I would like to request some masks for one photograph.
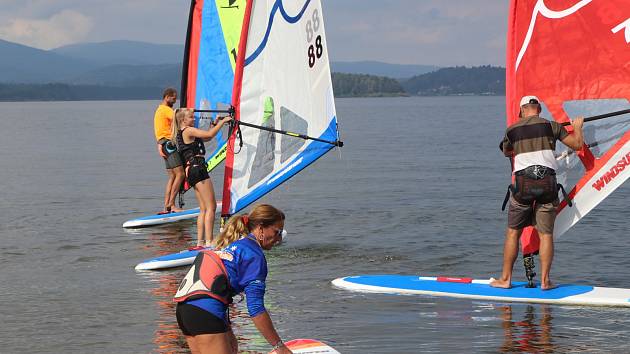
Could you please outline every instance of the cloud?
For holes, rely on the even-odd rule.
[[[380,60],[394,63],[456,65],[503,64],[504,60],[508,5],[508,0],[398,0],[394,1],[338,0],[322,0],[326,21],[327,41],[330,48],[331,60]],[[0,12],[0,38],[41,48],[49,48],[80,42],[99,42],[120,39],[136,40],[160,43],[184,44],[190,0],[128,0],[124,1],[66,0],[0,0],[3,6]]]
[[[342,2],[324,2],[328,43],[330,47],[331,59],[348,61],[365,59],[408,64],[463,65],[479,65],[483,64],[504,65],[505,39],[507,21],[508,1],[496,0],[400,0],[389,2],[376,2],[361,0],[346,0]]]
[[[4,25],[0,25],[0,37],[9,41],[15,42],[43,49],[49,49],[68,44],[76,43],[86,38],[93,26],[93,20],[79,12],[72,10],[63,10],[57,13],[53,14],[48,18],[40,19],[20,18],[10,19],[4,20]]]

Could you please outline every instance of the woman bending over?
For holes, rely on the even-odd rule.
[[[257,206],[248,214],[232,216],[215,242],[216,250],[204,250],[199,253],[193,265],[181,283],[174,299],[177,303],[176,310],[177,323],[185,336],[192,353],[230,354],[239,352],[236,338],[232,331],[227,311],[234,295],[244,292],[246,296],[248,312],[257,329],[278,354],[292,353],[284,344],[275,329],[269,315],[264,306],[265,283],[267,275],[267,263],[263,250],[269,250],[280,242],[285,218],[281,211],[270,205],[261,204]]]

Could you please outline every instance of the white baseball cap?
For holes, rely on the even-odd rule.
[[[520,105],[521,107],[527,104],[540,104],[540,100],[535,96],[531,96],[523,96],[520,101]],[[534,101],[536,102],[531,102]]]

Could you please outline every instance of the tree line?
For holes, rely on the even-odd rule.
[[[38,84],[18,84],[11,83],[7,84],[0,84],[0,101],[71,101],[94,100],[132,100],[153,99],[160,98],[163,87],[138,86],[136,87],[117,87],[94,85],[73,85],[60,83]]]
[[[335,97],[369,97],[402,96],[483,95],[504,95],[505,85],[505,69],[500,67],[481,66],[472,68],[462,67],[444,68],[404,80],[398,80],[387,77],[362,74],[332,73],[332,80]],[[57,83],[45,84],[28,84],[0,83],[0,101],[45,101],[68,100],[125,100],[158,99],[163,89],[154,85],[122,86],[78,85]]]
[[[500,67],[486,66],[482,66],[469,68],[461,66],[456,67],[442,68],[436,71],[413,77],[403,82],[402,85],[407,93],[411,95],[428,96],[463,95],[505,95],[505,69]]]

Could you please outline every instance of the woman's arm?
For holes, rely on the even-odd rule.
[[[276,347],[275,353],[282,354],[289,354],[293,352],[281,343],[281,339],[277,333],[274,327],[270,317],[267,311],[265,311],[251,318],[259,331],[268,342],[272,346]]]
[[[273,325],[269,315],[264,306],[265,282],[261,280],[254,280],[247,284],[244,289],[247,301],[247,308],[252,320],[259,331],[272,347],[274,347],[276,353],[292,353],[283,344]]]
[[[217,124],[213,126],[208,130],[204,130],[192,127],[185,129],[183,133],[185,137],[190,139],[199,138],[203,139],[205,141],[211,140],[220,130],[224,124],[232,120],[232,118],[228,116],[222,118],[218,120]]]

